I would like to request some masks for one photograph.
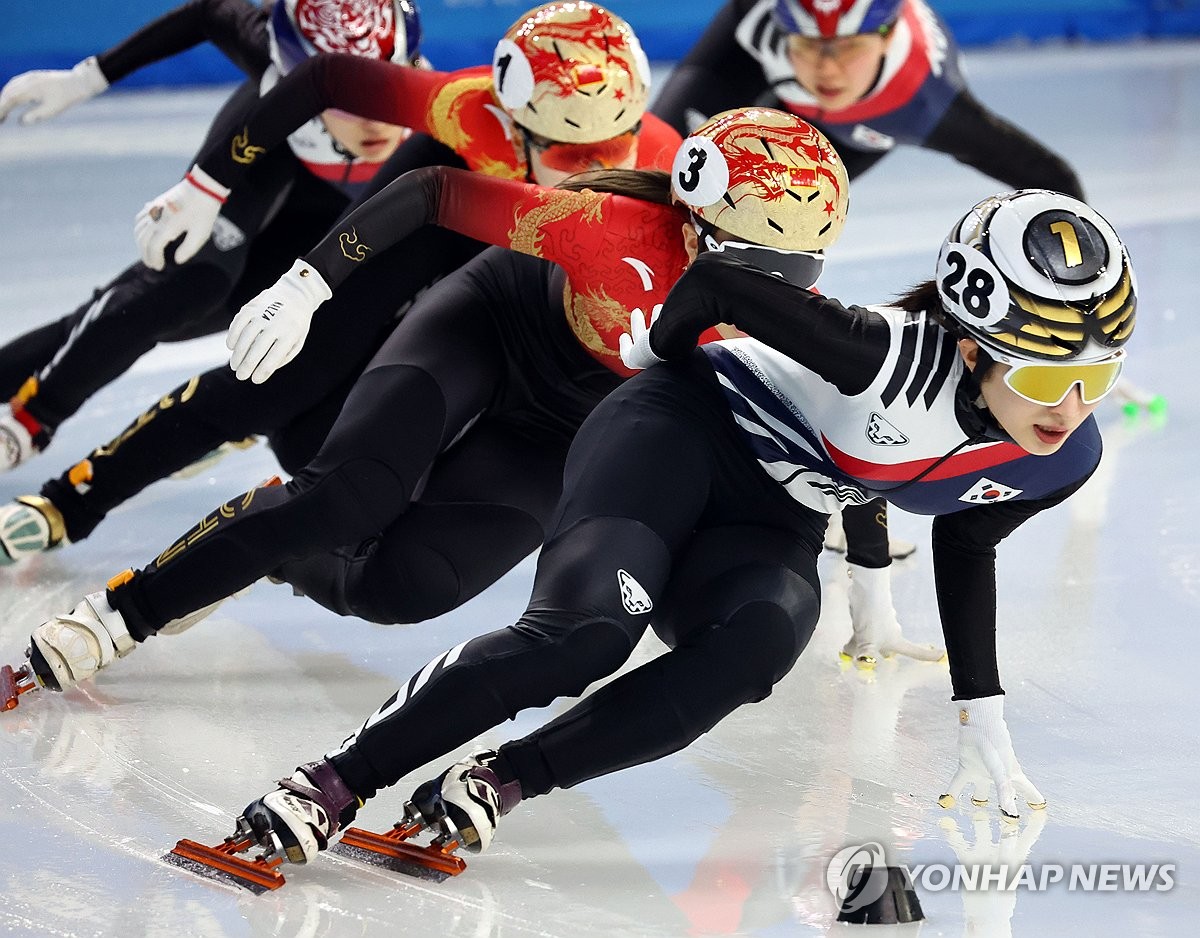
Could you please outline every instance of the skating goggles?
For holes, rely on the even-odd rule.
[[[1119,349],[1112,357],[1099,362],[1087,363],[1066,362],[1056,363],[1035,363],[1013,362],[1004,356],[994,356],[1002,363],[1011,365],[1003,377],[1004,382],[1014,393],[1031,403],[1048,406],[1057,406],[1063,402],[1075,386],[1079,386],[1083,403],[1091,405],[1098,402],[1113,390],[1122,371],[1125,351]]]
[[[838,64],[843,64],[869,54],[877,54],[879,47],[871,40],[874,35],[886,35],[891,26],[874,33],[825,38],[792,34],[788,36],[788,50],[796,58],[807,63],[816,63],[826,56]]]
[[[641,127],[640,123],[631,130],[621,135],[592,143],[566,143],[553,141],[523,129],[524,136],[530,149],[537,153],[544,166],[561,172],[576,173],[592,169],[597,165],[607,168],[617,167],[628,159],[635,149]]]

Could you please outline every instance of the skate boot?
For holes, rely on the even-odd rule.
[[[456,763],[437,778],[418,787],[410,801],[411,807],[417,811],[426,825],[439,831],[442,837],[456,840],[470,853],[480,853],[487,849],[492,841],[499,818],[510,812],[521,799],[521,789],[518,781],[502,783],[491,766],[497,755],[494,751],[483,751]]]
[[[0,409],[0,472],[11,470],[25,461],[38,452],[49,438],[44,427],[21,406],[7,405]]]
[[[848,592],[849,610],[853,634],[842,650],[840,657],[843,662],[852,663],[860,670],[873,670],[881,658],[902,655],[924,661],[938,661],[945,657],[944,649],[930,645],[911,642],[903,637],[892,600],[890,567],[875,569],[848,564],[851,581]]]
[[[53,503],[39,495],[20,496],[8,504],[0,507],[0,566],[7,566],[25,558],[57,548],[68,543],[63,516]]]
[[[336,834],[352,820],[360,803],[328,761],[322,760],[299,767],[292,776],[279,781],[280,787],[248,805],[238,821],[238,830],[254,838],[271,856],[280,856],[295,864],[306,864],[328,847]]]
[[[130,634],[121,614],[109,605],[106,592],[102,590],[85,597],[71,613],[56,616],[38,626],[33,632],[29,652],[30,663],[39,683],[53,690],[65,690],[88,678],[120,657],[124,657],[138,646]]]

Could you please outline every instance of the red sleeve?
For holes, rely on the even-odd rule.
[[[677,131],[653,114],[646,113],[643,119],[641,133],[639,137],[637,168],[660,169],[669,172],[682,140]]]

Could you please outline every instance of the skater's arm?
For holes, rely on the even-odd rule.
[[[207,175],[226,187],[233,187],[254,163],[257,158],[284,142],[287,136],[331,107],[369,119],[429,132],[429,104],[432,97],[447,81],[447,75],[375,59],[345,54],[315,56],[304,61],[283,78],[244,114],[234,133],[205,152],[197,164]]]
[[[0,91],[0,122],[16,109],[23,109],[20,122],[28,124],[47,119],[106,90],[111,83],[148,64],[168,57],[210,39],[239,67],[258,78],[269,64],[266,12],[244,0],[193,0],[147,25],[108,51],[87,58],[68,70],[34,70],[15,76]]]
[[[112,83],[149,64],[168,58],[208,41],[221,50],[240,70],[253,77],[261,76],[270,64],[266,10],[245,0],[190,0],[143,27],[110,49],[97,55],[97,62],[106,79]]]
[[[322,276],[333,290],[357,268],[426,224],[435,224],[480,241],[557,261],[558,241],[548,233],[548,227],[576,224],[575,253],[585,225],[592,221],[601,233],[614,197],[592,192],[569,192],[447,167],[426,167],[403,175],[345,217],[319,244],[301,258]]]
[[[957,95],[924,144],[927,148],[943,152],[993,178],[1015,188],[1043,188],[1064,193],[1082,200],[1084,196],[1079,177],[1066,161],[1027,133],[985,107],[964,88]]]
[[[855,306],[849,307],[737,260],[732,254],[708,252],[698,258],[671,291],[650,334],[651,350],[662,359],[679,358],[689,353],[704,330],[725,322],[779,351],[821,375],[846,394],[859,394],[868,387],[885,360],[892,340],[890,327],[880,314]]]
[[[936,517],[933,522],[932,537],[935,584],[955,699],[971,699],[1004,693],[999,679],[996,646],[996,582],[995,569],[996,547],[1004,538],[1032,516],[1063,501],[1082,486],[1089,474],[1043,499],[1004,502],[960,511]]]

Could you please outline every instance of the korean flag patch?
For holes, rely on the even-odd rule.
[[[1022,490],[1009,487],[1003,484],[994,482],[985,477],[977,481],[972,487],[959,497],[960,501],[972,504],[986,504],[1008,500],[1020,495]]]

